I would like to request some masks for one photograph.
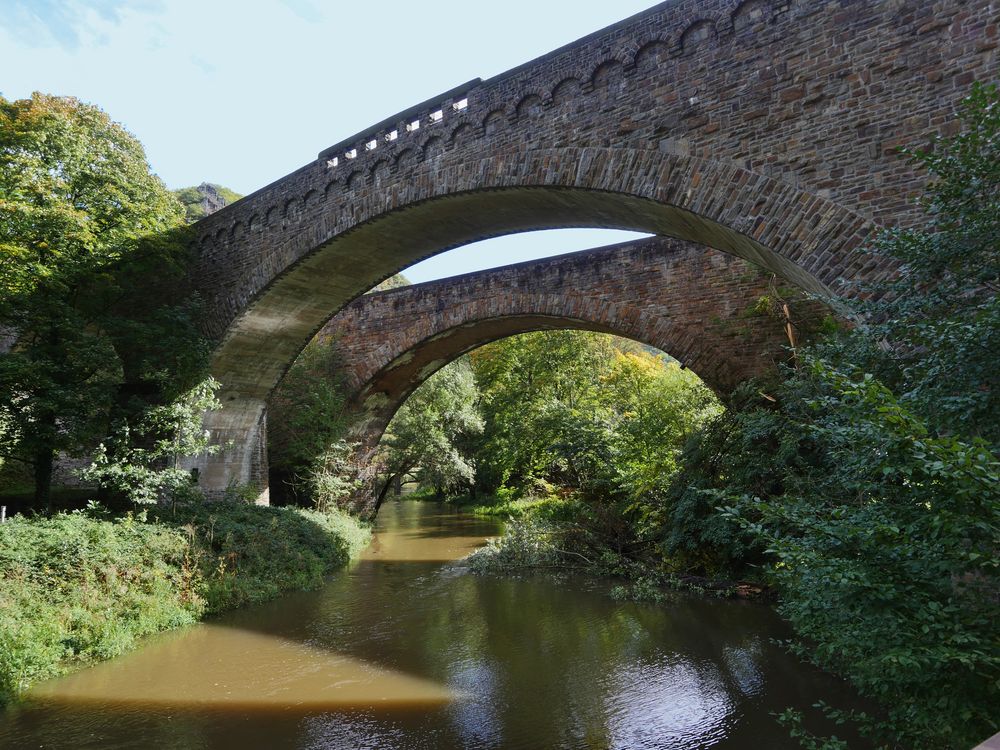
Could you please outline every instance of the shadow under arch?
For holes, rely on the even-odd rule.
[[[231,449],[201,462],[203,485],[211,492],[233,483],[259,480],[265,399],[299,352],[330,316],[369,288],[414,262],[469,242],[522,231],[570,227],[600,227],[632,230],[691,241],[743,258],[774,273],[784,281],[833,302],[853,292],[847,282],[871,278],[888,270],[857,250],[873,227],[866,219],[826,199],[729,164],[649,150],[599,148],[517,150],[468,161],[444,160],[422,163],[407,180],[383,189],[359,186],[345,205],[318,202],[307,210],[301,229],[275,242],[255,265],[244,263],[213,278],[226,284],[225,294],[215,296],[210,306],[220,342],[213,359],[213,375],[223,383],[222,409],[207,416],[206,425],[222,442],[231,441]]]

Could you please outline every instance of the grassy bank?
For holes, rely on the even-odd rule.
[[[622,584],[612,589],[615,597],[647,601],[666,600],[669,591],[679,589],[720,596],[751,598],[769,597],[773,593],[762,581],[732,580],[721,576],[713,578],[691,574],[677,561],[672,560],[653,545],[636,544],[633,538],[623,538],[603,515],[595,514],[593,507],[575,498],[550,495],[545,497],[505,498],[481,498],[460,502],[463,511],[482,516],[502,517],[508,520],[503,534],[469,556],[468,560],[471,571],[482,574],[505,574],[536,571],[571,570],[596,576],[618,578]]]
[[[370,532],[348,514],[322,514],[301,509],[257,507],[232,502],[156,509],[117,517],[98,511],[60,513],[50,517],[16,517],[0,526],[0,706],[13,700],[36,682],[131,650],[143,636],[195,622],[205,615],[273,598],[285,591],[315,587],[367,545]]]
[[[451,501],[465,512],[484,517],[496,517],[510,519],[519,519],[530,513],[544,516],[549,514],[558,513],[560,509],[568,506],[567,500],[554,496],[536,497],[532,496],[515,499],[504,497],[491,496],[487,497],[461,498]]]

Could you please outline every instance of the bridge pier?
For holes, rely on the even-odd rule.
[[[378,447],[384,432],[394,412],[384,413],[363,409],[359,409],[353,413],[347,440],[354,445],[351,462],[355,472],[354,479],[356,486],[349,496],[341,503],[341,508],[369,521],[375,517],[388,482],[384,475],[384,466],[377,459]]]
[[[266,404],[263,399],[241,398],[223,391],[221,398],[226,407],[222,410],[206,413],[203,422],[205,429],[210,433],[212,444],[218,447],[217,453],[198,455],[185,461],[185,468],[197,471],[197,484],[209,500],[221,500],[231,496],[244,496],[251,493],[255,504],[269,505],[267,455]]]

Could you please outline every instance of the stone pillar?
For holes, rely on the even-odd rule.
[[[238,489],[251,488],[257,504],[269,505],[266,441],[266,407],[264,401],[251,398],[235,398],[223,401],[224,407],[218,411],[208,412],[204,418],[204,427],[210,432],[213,445],[221,446],[217,453],[208,455],[204,454],[185,460],[185,469],[197,469],[199,487],[209,500],[222,500],[228,493]]]

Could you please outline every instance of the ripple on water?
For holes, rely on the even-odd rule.
[[[617,748],[667,750],[710,746],[726,737],[735,706],[718,673],[701,665],[670,657],[659,661],[624,665],[611,676],[609,682],[612,688],[609,696],[607,716],[610,747]]]

